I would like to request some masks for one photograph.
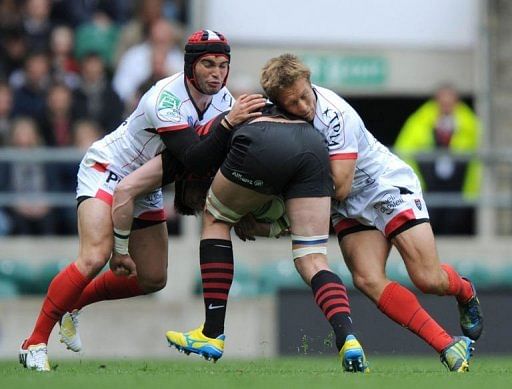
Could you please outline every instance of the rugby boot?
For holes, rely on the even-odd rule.
[[[208,360],[215,362],[223,356],[225,335],[222,334],[215,338],[211,338],[204,335],[202,331],[203,329],[203,325],[198,328],[185,333],[173,331],[169,331],[165,334],[170,347],[173,346],[177,348],[180,352],[183,352],[188,355],[191,353],[197,354]]]
[[[479,339],[483,330],[483,314],[479,300],[476,294],[476,290],[474,285],[468,278],[462,278],[471,283],[473,295],[466,303],[459,303],[458,307],[460,319],[460,325],[464,335],[475,341]]]
[[[464,336],[461,337],[454,337],[453,341],[446,349],[441,352],[440,357],[441,361],[450,371],[455,372],[469,372],[469,361],[472,356],[474,349],[474,341]]]
[[[361,345],[354,335],[348,335],[346,339],[344,344],[339,353],[344,371],[349,372],[356,372],[369,373],[370,371],[363,349]]]
[[[75,352],[78,352],[82,350],[82,344],[80,336],[78,329],[79,324],[78,317],[81,311],[75,310],[71,312],[66,312],[62,317],[60,321],[60,328],[59,332],[60,338],[60,342],[65,344],[68,349]]]
[[[33,370],[44,372],[51,371],[50,365],[48,360],[47,349],[47,344],[42,343],[35,345],[31,345],[24,349],[22,344],[19,350],[19,362],[26,368]]]

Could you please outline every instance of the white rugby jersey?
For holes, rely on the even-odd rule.
[[[375,182],[376,178],[388,169],[409,168],[406,164],[396,156],[390,152],[388,148],[383,145],[368,131],[359,115],[345,100],[332,91],[312,84],[312,86],[317,98],[315,117],[313,123],[314,127],[324,135],[328,143],[330,160],[356,159],[355,173],[350,194],[354,194],[366,186]]]
[[[84,157],[83,161],[87,167],[98,163],[103,164],[108,169],[124,176],[130,173],[161,152],[165,146],[159,134],[170,131],[178,131],[190,127],[196,129],[221,113],[230,109],[234,103],[234,99],[226,87],[222,88],[217,94],[213,95],[212,101],[203,114],[200,117],[187,91],[184,74],[181,72],[157,82],[151,89],[144,94],[134,112],[114,131],[92,145]]]

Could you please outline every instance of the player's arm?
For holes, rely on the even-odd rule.
[[[116,187],[113,195],[112,212],[112,216],[114,231],[114,249],[110,263],[110,267],[117,275],[136,275],[135,264],[129,255],[128,247],[133,217],[134,202],[136,198],[153,190],[161,186],[163,173],[162,164],[162,157],[159,155],[122,179]]]
[[[190,127],[177,131],[159,132],[168,152],[185,166],[188,171],[198,175],[203,175],[221,163],[226,154],[228,141],[231,135],[231,130],[223,125],[223,119],[226,114],[224,113],[215,118],[212,124],[209,135],[201,139],[194,129]]]
[[[330,164],[331,172],[333,179],[335,187],[335,198],[340,201],[344,200],[348,195],[350,193],[355,172],[356,161],[355,157],[347,156],[346,159],[342,159],[344,155],[339,153],[336,160],[336,156],[331,156]]]
[[[186,169],[198,175],[202,175],[219,165],[224,158],[227,150],[227,145],[233,130],[233,128],[247,120],[261,115],[260,109],[265,105],[265,100],[260,94],[253,94],[251,95],[242,95],[235,103],[230,111],[216,118],[212,124],[209,135],[202,140],[193,128],[189,127],[182,128],[170,127],[162,127],[157,129],[164,143],[173,156],[177,158],[184,165]]]

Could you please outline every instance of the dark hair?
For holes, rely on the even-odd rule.
[[[196,215],[198,211],[187,204],[186,193],[187,193],[187,189],[194,188],[204,193],[204,198],[206,198],[207,192],[210,186],[212,181],[212,177],[204,176],[206,177],[190,177],[179,179],[175,181],[175,188],[174,207],[178,214],[183,215]]]

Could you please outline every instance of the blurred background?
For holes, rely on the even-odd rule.
[[[358,111],[371,133],[409,162],[421,177],[441,258],[475,281],[482,294],[487,330],[478,345],[482,352],[512,353],[512,339],[503,334],[509,313],[512,279],[512,4],[504,0],[361,0],[357,2],[346,0],[261,0],[256,3],[231,0],[0,0],[0,283],[0,357],[13,357],[23,337],[30,331],[49,282],[60,269],[75,258],[77,252],[75,187],[78,163],[89,144],[115,129],[133,109],[141,95],[157,80],[182,70],[184,42],[189,33],[206,27],[226,34],[233,50],[228,86],[235,97],[242,93],[259,91],[259,70],[268,59],[288,51],[299,55],[313,71],[313,82],[336,91]],[[226,356],[254,357],[310,353],[335,353],[329,329],[292,265],[288,238],[243,243],[234,237],[236,271],[228,311]],[[172,207],[173,186],[166,188],[170,238],[168,287],[155,295],[130,300],[100,303],[86,308],[81,321],[86,356],[173,356],[162,341],[165,329],[188,330],[203,320],[198,261],[199,218],[177,216]],[[395,353],[430,352],[422,343],[387,319],[357,291],[351,289],[353,315],[368,353],[391,352]],[[458,334],[456,305],[431,297],[419,297],[451,331]],[[353,287],[334,237],[330,237],[329,260],[348,286]],[[398,255],[393,251],[387,267],[393,278],[410,285]],[[60,346],[51,343],[52,355],[69,356]],[[128,336],[133,342],[118,342]]]

